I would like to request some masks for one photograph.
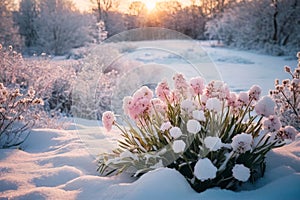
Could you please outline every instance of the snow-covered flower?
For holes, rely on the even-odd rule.
[[[195,106],[194,102],[188,99],[186,99],[182,101],[180,106],[182,114],[186,115],[190,115],[188,116],[192,115],[192,113],[195,109],[196,106]]]
[[[193,120],[194,119],[200,121],[201,121],[205,122],[206,120],[204,113],[204,111],[202,110],[194,110],[192,113]]]
[[[171,129],[172,127],[172,123],[171,125],[170,121],[169,121],[162,123],[162,124],[160,128],[161,131],[165,131]]]
[[[252,99],[256,101],[259,100],[262,90],[260,86],[256,85],[253,85],[248,92],[249,98],[250,99]]]
[[[280,129],[281,125],[280,119],[276,116],[274,115],[270,115],[268,118],[263,121],[263,129],[266,130],[271,131],[269,132],[274,132]]]
[[[196,134],[197,133],[201,130],[201,123],[200,125],[199,121],[192,119],[190,120],[188,120],[187,125],[187,131],[190,133]]]
[[[157,88],[156,86],[155,92],[158,98],[165,102],[168,100],[169,100],[170,94],[170,89],[168,84],[166,80],[161,81],[163,82],[158,83]]]
[[[199,77],[194,77],[196,78],[192,78],[190,81],[190,85],[192,89],[192,93],[195,97],[195,95],[200,95],[202,94],[205,87],[203,78]]]
[[[138,99],[143,98],[147,98],[145,99],[151,100],[151,99],[153,96],[153,92],[146,86],[142,86],[141,88],[136,91],[133,95],[133,98]]]
[[[298,132],[293,126],[285,126],[284,128],[280,128],[280,129],[277,134],[277,138],[278,136],[282,141],[287,140],[294,141]]]
[[[115,118],[114,113],[110,111],[107,111],[103,113],[102,118],[102,122],[106,130],[109,131],[112,129],[112,126],[116,119]]]
[[[170,135],[175,139],[179,138],[182,134],[182,132],[180,128],[178,127],[172,127],[169,132],[170,132]]]
[[[255,106],[255,112],[259,115],[266,116],[264,117],[269,117],[270,115],[274,115],[275,113],[275,103],[272,98],[268,96],[264,96],[261,100],[259,100],[257,104]]]
[[[234,151],[238,153],[244,153],[252,149],[251,144],[252,146],[253,140],[253,138],[251,134],[243,133],[236,135],[232,138],[232,142],[231,145]]]
[[[242,106],[247,106],[249,103],[249,97],[248,93],[244,92],[240,92],[238,95],[237,100],[237,105],[241,107]]]
[[[223,144],[220,138],[219,137],[215,137],[209,136],[205,138],[204,141],[205,146],[211,151],[216,151],[222,148]]]
[[[198,180],[203,181],[210,179],[214,179],[216,176],[217,169],[213,164],[208,158],[202,158],[204,159],[199,159],[196,164],[194,168],[194,174]]]
[[[222,104],[220,100],[217,98],[212,98],[208,99],[206,103],[206,107],[209,111],[214,112],[216,113],[221,112],[222,108]]]
[[[233,175],[233,177],[236,179],[240,181],[245,182],[250,178],[250,169],[246,167],[242,164],[237,164],[233,167],[232,171]]]
[[[172,146],[174,153],[179,153],[183,152],[186,146],[185,142],[182,140],[176,140],[172,143],[174,144]]]

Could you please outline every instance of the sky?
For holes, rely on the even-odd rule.
[[[128,7],[129,4],[134,1],[141,1],[145,3],[146,5],[149,4],[151,5],[154,2],[169,1],[167,0],[120,0],[120,4],[119,8],[123,11],[126,11]],[[73,0],[75,4],[80,10],[85,11],[90,9],[91,4],[90,0]],[[186,4],[190,1],[188,0],[177,0],[183,4]]]

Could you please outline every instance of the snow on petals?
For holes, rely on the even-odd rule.
[[[217,169],[213,164],[208,158],[203,158],[205,159],[199,159],[196,164],[194,168],[194,174],[198,180],[204,181],[210,179],[214,179],[216,176]]]
[[[173,143],[172,147],[174,152],[175,153],[179,153],[184,152],[184,150],[186,146],[185,142],[182,140],[175,140]]]
[[[190,133],[197,134],[201,129],[201,125],[197,120],[191,119],[192,120],[188,120],[187,125],[187,131]]]
[[[204,111],[200,110],[194,110],[192,113],[193,119],[200,121],[201,121],[205,122],[206,120],[204,113]]]
[[[116,120],[114,115],[113,112],[109,111],[107,111],[103,113],[102,118],[102,122],[106,130],[109,131],[112,129],[112,126],[115,121]]]
[[[205,138],[204,141],[205,146],[211,151],[216,151],[220,149],[223,145],[221,139],[218,137],[213,137],[209,136]]]
[[[252,149],[251,144],[252,146],[253,140],[253,138],[251,134],[243,133],[236,135],[232,138],[232,142],[231,145],[234,151],[238,153],[244,153]]]
[[[180,128],[178,127],[172,127],[170,130],[170,135],[175,139],[179,138],[182,134],[182,132]]]
[[[250,175],[250,169],[246,167],[242,164],[237,164],[233,167],[232,171],[233,175],[233,177],[236,179],[240,181],[245,182],[249,179]]]
[[[252,99],[256,101],[259,100],[262,90],[260,86],[256,85],[253,85],[248,92],[249,98],[250,99]]]
[[[222,108],[222,104],[220,100],[217,98],[212,98],[208,99],[206,103],[206,107],[209,111],[214,112],[216,113],[221,112]]]
[[[264,117],[269,117],[270,115],[274,115],[275,113],[275,103],[272,99],[272,98],[268,96],[264,96],[261,100],[259,100],[257,104],[255,106],[255,112],[259,115],[266,116]]]
[[[271,131],[269,132],[274,132],[280,129],[281,125],[281,123],[278,117],[274,115],[270,115],[269,118],[265,119],[263,122],[263,129],[266,130]]]

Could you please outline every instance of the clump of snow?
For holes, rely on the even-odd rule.
[[[252,149],[251,144],[252,146],[253,140],[253,138],[251,134],[243,133],[233,136],[231,145],[233,149],[233,151],[234,151],[238,153],[244,153]]]
[[[272,98],[268,96],[264,96],[257,104],[256,103],[255,110],[258,115],[262,115],[266,117],[271,116],[269,115],[274,115],[275,113],[275,103],[272,99]]]
[[[220,100],[217,98],[212,98],[208,99],[206,103],[206,107],[209,111],[214,112],[216,113],[221,112],[222,108],[222,104]]]
[[[187,131],[194,134],[198,133],[201,129],[201,125],[197,120],[191,119],[193,120],[188,120],[187,125]]]
[[[250,175],[250,169],[246,167],[242,164],[237,164],[233,167],[232,171],[234,179],[235,178],[240,181],[245,182],[249,179]]]
[[[220,149],[223,145],[221,139],[219,137],[215,137],[209,136],[205,138],[204,141],[205,146],[211,151],[216,151]]]
[[[192,113],[193,119],[200,121],[204,121],[205,123],[206,119],[204,113],[204,111],[202,110],[194,110]]]
[[[182,134],[182,132],[180,128],[178,127],[172,127],[170,130],[170,135],[175,139],[179,138]]]
[[[217,169],[208,158],[203,158],[205,159],[199,159],[196,164],[194,168],[194,174],[196,177],[198,179],[202,181],[215,178],[216,176]]]
[[[180,153],[183,152],[186,146],[185,142],[182,140],[175,140],[173,143],[172,147],[174,152],[176,153]]]

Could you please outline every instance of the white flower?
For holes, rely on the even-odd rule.
[[[205,138],[204,141],[206,147],[211,151],[216,151],[220,149],[223,145],[221,139],[218,137],[213,137],[209,136]]]
[[[231,145],[233,149],[233,151],[240,153],[244,153],[250,150],[251,150],[251,146],[253,142],[253,138],[251,134],[243,133],[241,134],[236,135],[232,138],[232,142]]]
[[[194,134],[198,133],[201,129],[201,125],[197,120],[191,119],[192,120],[188,120],[187,125],[187,131]]]
[[[222,108],[222,104],[220,100],[216,98],[212,98],[208,99],[206,103],[206,107],[209,111],[214,112],[216,113],[221,112]]]
[[[161,131],[165,131],[171,129],[172,127],[171,123],[168,121],[169,122],[165,122],[161,125],[160,129]]]
[[[182,101],[180,106],[181,108],[182,113],[184,114],[191,115],[192,111],[195,110],[195,105],[193,101],[187,99]]]
[[[233,177],[236,179],[240,181],[246,182],[249,179],[250,175],[250,169],[246,167],[242,164],[237,164],[233,167],[232,171],[233,175]]]
[[[216,176],[217,169],[208,158],[203,158],[205,159],[199,159],[196,164],[194,168],[194,174],[196,177],[198,179],[202,181],[215,178]]]
[[[255,110],[258,115],[262,115],[266,117],[271,116],[269,115],[274,115],[275,113],[275,103],[272,98],[268,96],[264,96],[255,106]]]
[[[194,110],[192,113],[193,118],[196,120],[205,122],[206,120],[204,113],[204,111],[200,110]]]
[[[180,128],[178,127],[172,127],[170,130],[170,135],[175,139],[179,138],[182,134],[182,132]]]
[[[176,153],[180,153],[183,152],[186,146],[185,142],[182,140],[175,140],[173,143],[172,147],[174,152]]]

